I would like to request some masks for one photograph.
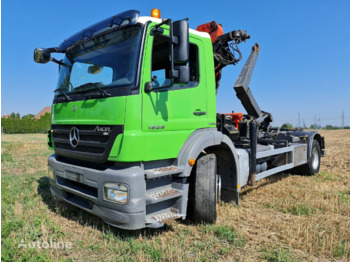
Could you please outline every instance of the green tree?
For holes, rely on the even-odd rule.
[[[28,115],[24,115],[23,114],[22,119],[33,119],[35,115],[33,114],[26,114]]]
[[[281,127],[283,129],[293,129],[293,128],[292,124],[288,123],[284,123]]]
[[[16,113],[12,112],[9,116],[9,118],[14,118],[12,119],[16,118],[20,118],[20,114],[18,113]]]
[[[319,129],[322,127],[316,124],[312,124],[310,127],[310,129]]]
[[[46,133],[49,128],[50,130],[51,120],[51,115],[50,113],[46,113],[46,114],[40,117],[40,119],[35,119],[30,117],[31,113],[27,116],[25,116],[21,119],[16,116],[17,114],[13,113],[12,116],[6,119],[4,118],[1,119],[1,123],[5,134],[24,133]]]

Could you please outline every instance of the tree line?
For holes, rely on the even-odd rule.
[[[46,133],[50,129],[51,123],[51,113],[46,113],[39,118],[41,119],[35,119],[33,114],[28,114],[21,117],[19,113],[12,113],[6,118],[1,119],[2,132],[6,134],[27,133]],[[293,129],[292,124],[286,123],[281,126],[281,128]],[[336,126],[327,125],[324,129],[332,130],[333,129],[342,129]],[[321,127],[316,125],[312,125],[308,128],[313,129],[320,129]],[[344,129],[350,129],[350,126],[345,126]],[[303,129],[307,128],[305,125]]]
[[[50,129],[51,123],[51,113],[46,113],[39,118],[41,119],[35,119],[33,114],[25,115],[21,117],[19,113],[12,113],[6,118],[2,118],[1,120],[2,132],[6,134],[10,134],[41,133],[46,133]]]

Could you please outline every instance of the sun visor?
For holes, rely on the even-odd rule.
[[[127,26],[137,24],[140,12],[136,10],[129,10],[113,16],[103,20],[77,33],[73,35],[61,43],[59,50],[63,52],[72,45],[81,41],[87,40],[98,34],[113,28],[118,28],[122,26]]]

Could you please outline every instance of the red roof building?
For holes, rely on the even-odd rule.
[[[51,107],[49,106],[44,107],[37,115],[36,114],[34,118],[37,119],[41,119],[39,118],[47,113],[51,113]]]

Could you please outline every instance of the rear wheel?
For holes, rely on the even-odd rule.
[[[217,165],[216,158],[215,154],[209,154],[201,157],[197,160],[196,172],[195,176],[194,187],[194,218],[197,223],[214,223],[217,217],[216,204],[219,198],[220,186],[221,183],[219,178],[216,173],[217,171]]]
[[[300,167],[300,173],[304,174],[309,176],[314,175],[319,172],[321,160],[321,150],[318,141],[314,140],[312,144],[311,153],[310,157],[307,163],[301,166]]]

